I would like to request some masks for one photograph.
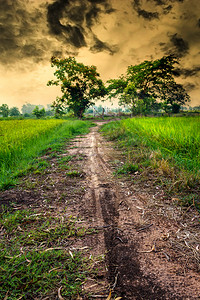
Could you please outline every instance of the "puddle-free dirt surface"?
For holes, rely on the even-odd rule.
[[[65,207],[67,213],[82,219],[82,224],[87,227],[97,229],[98,233],[85,237],[74,246],[79,248],[87,247],[92,255],[101,256],[105,255],[105,262],[101,267],[95,283],[88,281],[83,288],[93,295],[82,299],[107,299],[110,290],[112,290],[112,298],[121,297],[125,300],[143,299],[147,300],[166,299],[200,299],[200,277],[198,268],[194,258],[183,251],[182,245],[188,247],[188,253],[199,255],[199,235],[193,234],[196,244],[192,246],[185,240],[181,239],[181,234],[191,233],[184,223],[159,213],[160,209],[154,210],[154,197],[158,206],[159,192],[156,197],[153,191],[148,192],[143,186],[136,186],[128,181],[117,178],[113,175],[113,166],[111,162],[119,160],[121,154],[114,150],[113,145],[105,140],[98,131],[99,125],[90,129],[90,133],[84,136],[78,137],[68,145],[63,156],[68,155],[75,156],[70,165],[83,175],[70,179],[60,170],[57,169],[52,158],[51,163],[52,167],[45,176],[33,176],[30,180],[32,185],[15,189],[2,193],[1,200],[5,203],[13,200],[16,205],[37,207],[42,204],[54,210],[61,210]],[[192,223],[196,229],[200,229],[198,221],[198,216],[194,215]],[[167,209],[171,213],[173,208]],[[46,198],[51,202],[47,203]]]

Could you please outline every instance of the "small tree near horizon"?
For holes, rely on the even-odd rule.
[[[2,104],[0,107],[0,114],[4,117],[8,117],[9,113],[9,108],[7,104]]]
[[[38,108],[40,107],[36,106],[32,113],[32,114],[36,116],[36,118],[39,118],[37,119],[44,117],[45,115],[45,109],[44,108],[40,109]]]
[[[32,114],[32,113],[36,106],[38,106],[38,107],[40,111],[43,107],[44,109],[44,106],[40,104],[32,104],[27,102],[24,104],[23,105],[21,109],[23,115],[28,114]]]
[[[19,107],[12,107],[9,112],[9,115],[12,116],[20,116],[20,112],[18,108]]]
[[[101,81],[100,76],[97,71],[95,66],[87,66],[82,63],[77,63],[75,59],[76,58],[72,57],[61,59],[52,56],[51,62],[51,66],[56,68],[54,74],[57,78],[57,80],[52,80],[47,83],[48,86],[53,85],[61,86],[62,97],[57,97],[52,106],[56,111],[58,107],[59,111],[63,110],[67,107],[72,110],[75,116],[81,119],[83,116],[83,114],[88,107],[94,104],[94,100],[104,96],[106,94],[106,90],[102,80]]]

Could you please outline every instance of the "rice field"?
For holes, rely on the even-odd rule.
[[[140,140],[141,143],[146,145],[153,149],[159,149],[164,155],[168,155],[174,158],[177,164],[191,171],[196,172],[200,172],[200,117],[166,117],[152,118],[144,117],[142,118],[135,118],[123,120],[114,124],[109,124],[104,127],[103,131],[109,132],[113,131],[113,134],[118,130],[122,132],[122,134],[127,135],[130,142],[134,140]]]
[[[127,131],[133,132],[137,130],[139,134],[140,134],[147,138],[154,147],[158,147],[164,152],[169,153],[175,157],[177,161],[189,169],[196,170],[200,169],[200,118],[188,117],[176,117],[172,118],[150,118],[132,119],[123,123]]]
[[[44,120],[33,120],[29,119],[27,120],[4,120],[0,122],[0,186],[8,180],[13,175],[16,170],[20,168],[24,168],[27,163],[32,159],[38,155],[43,150],[49,146],[53,141],[58,142],[64,139],[67,139],[73,136],[73,135],[86,132],[90,124],[82,121],[78,121],[58,120],[54,119]]]

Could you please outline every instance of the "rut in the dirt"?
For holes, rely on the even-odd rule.
[[[116,291],[124,299],[150,299],[154,300],[159,299],[173,299],[173,295],[168,291],[164,290],[158,285],[156,285],[152,278],[144,276],[140,268],[139,260],[137,254],[137,241],[131,241],[130,243],[128,238],[120,228],[118,228],[118,219],[119,215],[118,210],[116,207],[118,200],[115,192],[111,189],[106,188],[100,195],[100,200],[105,227],[104,238],[107,254],[108,278],[112,289]],[[106,226],[111,225],[110,228]],[[176,297],[176,299],[182,299],[177,297]]]

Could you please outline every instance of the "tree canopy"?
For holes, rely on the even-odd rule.
[[[95,66],[87,66],[82,63],[77,63],[75,59],[76,58],[72,57],[61,59],[52,56],[51,62],[51,66],[56,68],[54,74],[58,79],[49,81],[47,85],[60,85],[61,87],[62,96],[56,98],[52,105],[52,106],[59,114],[66,107],[73,111],[75,116],[79,118],[82,118],[84,112],[89,106],[94,104],[94,99],[102,97],[106,94],[106,90],[98,72],[97,71]]]
[[[36,116],[37,119],[41,118],[45,116],[45,109],[44,108],[40,109],[38,108],[40,107],[36,106],[32,113],[32,114]]]
[[[129,106],[133,113],[144,113],[159,109],[161,107],[167,111],[178,112],[180,108],[180,105],[184,104],[190,100],[188,95],[182,85],[176,83],[174,78],[177,74],[174,65],[178,63],[175,57],[171,56],[165,56],[160,59],[152,61],[145,61],[138,65],[128,67],[125,75],[121,75],[118,79],[113,79],[109,80],[107,89],[109,93],[110,98],[118,96],[120,101],[120,104]]]
[[[9,108],[7,104],[2,104],[0,107],[0,114],[4,117],[8,117],[9,113]]]
[[[22,111],[22,114],[32,114],[32,113],[36,106],[38,106],[38,109],[42,110],[40,109],[44,108],[44,106],[39,104],[40,105],[36,105],[29,103],[25,102],[27,103],[23,104],[21,111]]]
[[[12,116],[20,116],[20,112],[18,108],[19,107],[12,107],[11,109],[10,107],[9,115]]]

